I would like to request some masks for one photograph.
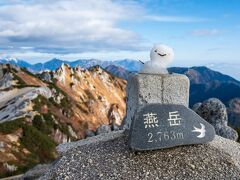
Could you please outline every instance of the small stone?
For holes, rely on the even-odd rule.
[[[204,119],[214,126],[217,135],[218,135],[231,140],[237,141],[238,137],[238,133],[235,130],[228,126],[228,118],[227,109],[225,105],[218,99],[214,98],[210,98],[202,103],[197,109],[196,112],[198,114]]]
[[[118,131],[120,129],[118,125],[114,124],[112,124],[112,131]]]
[[[111,127],[108,125],[103,125],[105,124],[101,125],[97,128],[96,133],[97,135],[105,133],[107,133],[111,132]]]
[[[192,110],[196,112],[198,109],[202,104],[203,103],[197,103],[193,105]]]
[[[190,167],[193,169],[197,168],[196,167],[195,165],[191,164],[190,163]]]
[[[95,136],[95,135],[94,131],[90,130],[86,130],[85,133],[86,138]]]

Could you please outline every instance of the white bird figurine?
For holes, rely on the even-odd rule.
[[[157,44],[156,46],[155,44],[150,53],[150,61],[146,62],[143,67],[140,71],[140,73],[158,74],[168,74],[167,67],[172,61],[174,57],[174,53],[172,48],[168,47],[167,45],[161,44]]]

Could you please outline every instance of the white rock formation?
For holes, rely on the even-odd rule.
[[[9,91],[3,92],[0,95],[0,123],[15,119],[23,116],[30,115],[31,115],[32,111],[32,107],[33,105],[31,101],[36,98],[37,98],[38,95],[41,95],[47,98],[47,99],[51,97],[52,95],[51,90],[47,87],[34,88],[32,87],[28,87],[26,88],[18,89],[14,89]]]

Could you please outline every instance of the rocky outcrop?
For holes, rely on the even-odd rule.
[[[0,165],[0,176],[3,177],[12,170],[11,174],[16,174],[29,167],[29,164],[36,163],[45,163],[55,158],[55,145],[58,144],[84,138],[86,129],[92,129],[92,135],[86,134],[87,137],[96,135],[96,128],[98,134],[109,132],[113,129],[117,130],[125,114],[125,94],[126,81],[116,77],[97,66],[87,70],[79,67],[73,68],[63,64],[60,68],[55,71],[44,72],[42,74],[33,74],[25,69],[12,65],[1,65],[0,92],[0,154],[1,158]],[[19,141],[15,142],[12,138],[9,140],[5,137],[14,137],[19,130]],[[103,130],[102,123],[108,127],[107,131]],[[42,139],[35,142],[31,137]],[[14,164],[18,169],[11,168]],[[112,128],[112,124],[117,125]],[[44,146],[43,144],[49,144]]]
[[[116,131],[120,130],[120,127],[118,125],[114,124],[108,125],[103,124],[99,126],[96,130],[96,132],[92,131],[94,130],[89,130],[89,129],[85,131],[85,138],[91,137],[102,134],[109,133],[112,131]]]
[[[3,71],[3,66],[4,65],[0,64],[0,79],[2,79],[4,74]]]
[[[50,72],[49,71],[46,71],[42,72],[40,75],[39,73],[39,77],[43,80],[48,82],[52,82],[52,76]]]
[[[7,121],[13,120],[20,117],[31,116],[29,117],[34,116],[32,100],[38,97],[38,95],[42,95],[48,99],[50,98],[52,93],[50,89],[46,87],[41,87],[37,88],[33,87],[25,87],[27,88],[18,89],[2,92],[0,101],[0,123]]]
[[[105,133],[107,133],[111,132],[111,127],[108,125],[101,125],[97,128],[96,133],[97,135]]]
[[[12,87],[10,86],[14,85],[15,82],[13,80],[13,75],[9,73],[5,73],[4,76],[3,74],[1,79],[0,77],[0,90],[6,89]]]
[[[129,149],[127,140],[128,136],[127,132],[121,131],[104,134],[72,143],[60,145],[58,149],[60,156],[58,160],[53,164],[51,166],[48,171],[43,173],[40,179],[125,179],[240,179],[240,145],[230,140],[216,136],[213,142],[208,144],[189,146],[177,147],[169,149],[143,152],[133,152]]]
[[[238,134],[235,130],[228,126],[228,118],[227,109],[225,105],[219,100],[215,98],[211,98],[201,103],[203,104],[199,104],[195,105],[193,109],[194,109],[196,113],[213,125],[215,129],[217,135],[236,141],[238,138]]]
[[[229,103],[228,112],[229,119],[229,122],[231,125],[232,126],[235,128],[240,128],[240,98],[236,98],[232,99]]]
[[[62,64],[60,68],[53,72],[53,77],[57,87],[66,93],[71,100],[72,117],[70,117],[74,131],[80,131],[88,129],[96,130],[101,124],[110,124],[115,123],[118,125],[120,125],[125,114],[125,110],[126,106],[125,101],[126,92],[125,94],[126,81],[113,76],[98,66],[88,69],[83,69],[79,67],[72,68],[67,65]]]
[[[95,132],[92,130],[86,130],[85,133],[85,138],[91,137],[95,136]]]
[[[40,164],[36,166],[32,169],[28,171],[20,178],[18,179],[21,180],[36,179],[38,178],[46,172],[50,166],[50,164]]]

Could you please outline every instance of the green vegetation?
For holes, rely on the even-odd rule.
[[[22,162],[21,163],[23,164],[21,164],[14,162],[8,162],[8,164],[17,166],[17,170],[13,172],[7,172],[3,174],[0,174],[0,178],[2,178],[16,175],[21,174],[32,168],[38,164],[40,163],[36,160],[38,158],[35,155],[31,154],[30,154],[26,157],[21,157]],[[20,153],[21,152],[11,152],[17,157],[21,156]]]
[[[75,85],[72,81],[70,84],[71,89],[74,85]]]
[[[54,142],[51,138],[46,135],[42,133],[34,127],[32,126],[27,125],[23,126],[23,135],[21,139],[21,144],[23,144],[30,152],[38,157],[39,162],[41,162],[45,163],[55,159],[55,146],[56,146]]]
[[[35,116],[33,122],[33,126],[24,122],[25,118],[21,118],[11,121],[5,122],[0,124],[0,133],[6,134],[10,134],[15,132],[16,130],[21,128],[23,131],[23,135],[20,139],[20,151],[18,150],[12,149],[12,153],[19,159],[21,163],[13,161],[14,162],[8,162],[8,164],[18,166],[17,171],[11,172],[7,172],[3,174],[0,174],[0,178],[20,174],[24,172],[33,167],[37,164],[42,163],[46,163],[50,162],[56,158],[56,154],[55,147],[56,145],[52,139],[44,133],[48,133],[48,126],[52,126],[52,118],[50,114],[44,115],[45,119],[45,125],[40,115]],[[21,153],[22,148],[26,148],[31,153],[26,156]],[[43,130],[44,132],[40,131]]]
[[[13,74],[13,79],[18,81],[18,85],[26,85],[26,83],[18,76],[14,73]]]
[[[47,126],[49,129],[54,129],[55,131],[58,127],[59,126],[55,123],[51,113],[46,113],[48,114],[43,114],[43,117]]]
[[[45,105],[50,106],[51,104],[48,100],[48,99],[41,95],[37,95],[39,96],[33,100],[34,105],[33,108],[35,111],[41,111],[41,107]]]
[[[47,86],[51,89],[55,89],[58,93],[59,95],[60,93],[63,94],[65,96],[67,96],[67,93],[62,90],[54,83],[49,83],[49,86]]]
[[[15,133],[13,132],[22,127],[23,131],[23,135],[21,139],[21,144],[34,154],[39,157],[39,161],[44,162],[51,160],[56,156],[54,156],[55,150],[55,144],[52,139],[45,134],[43,133],[49,133],[47,129],[48,129],[48,127],[49,123],[44,124],[42,120],[41,116],[37,115],[36,117],[35,115],[33,122],[33,126],[28,125],[24,122],[24,118],[20,118],[12,121],[5,122],[0,124],[0,132],[4,134],[6,134]],[[49,117],[47,114],[46,118],[48,122],[49,122]],[[42,130],[43,132],[40,131]]]
[[[84,131],[88,129],[88,123],[84,121],[85,122],[80,122],[80,127],[81,131]]]
[[[68,98],[68,97],[67,93],[62,90],[56,85],[53,83],[49,83],[49,87],[50,89],[54,89],[56,90],[58,94],[62,94],[64,96],[62,100],[61,101],[60,106],[61,104],[61,108],[66,109],[64,110],[69,111],[71,104]],[[50,100],[52,102],[55,100],[52,100],[54,99]],[[52,103],[55,104],[56,106],[56,103]]]
[[[1,69],[3,70],[3,75],[4,75],[9,72],[9,70],[5,68]]]
[[[83,113],[88,114],[89,112],[87,109],[83,108],[80,104],[76,104],[76,105]]]
[[[51,97],[48,99],[51,104],[59,108],[61,108],[59,104],[57,103],[56,102],[53,97]]]
[[[40,131],[41,132],[45,134],[50,134],[51,132],[51,128],[48,127],[46,123],[45,123],[40,115],[36,115],[33,120],[32,122],[33,126],[34,127]]]
[[[102,99],[102,96],[99,95],[98,98],[98,100],[102,101],[103,97]]]
[[[28,68],[22,67],[21,70],[27,74],[33,77],[38,78],[37,76],[28,70],[26,69]]]
[[[69,101],[65,96],[61,101],[61,104],[62,108],[68,111],[69,110],[71,105]]]
[[[88,97],[90,99],[94,100],[95,98],[91,92],[91,91],[87,89],[88,90],[84,90],[84,91]]]
[[[33,85],[23,84],[19,84],[17,85],[13,85],[14,88],[18,88],[19,89],[27,87],[39,87],[41,86]]]
[[[4,122],[0,124],[0,132],[4,134],[8,134],[12,133],[23,126],[24,122],[24,118],[21,118],[11,121]]]

